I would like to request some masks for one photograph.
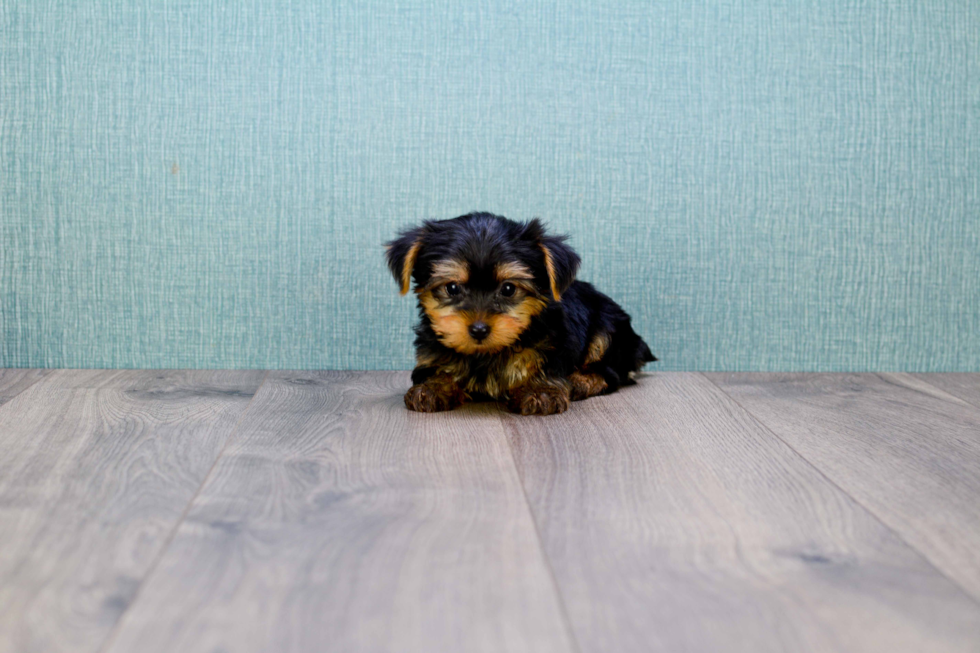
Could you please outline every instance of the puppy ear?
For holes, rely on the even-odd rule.
[[[566,237],[545,237],[539,245],[544,254],[545,265],[549,278],[552,293],[556,302],[561,302],[561,294],[565,292],[575,279],[580,262],[580,257],[564,241]]]
[[[549,236],[545,234],[544,227],[536,217],[524,226],[523,235],[536,241],[543,254],[545,267],[548,275],[552,293],[556,302],[561,302],[561,294],[565,292],[575,279],[580,262],[580,258],[574,250],[566,244],[567,236]]]
[[[389,269],[400,286],[400,294],[405,295],[410,289],[412,275],[417,257],[422,245],[423,227],[419,227],[402,232],[398,238],[386,244],[386,258]]]

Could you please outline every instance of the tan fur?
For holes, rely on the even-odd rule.
[[[585,364],[590,364],[599,361],[604,355],[610,343],[610,339],[608,335],[600,332],[595,335],[589,344],[585,360]]]
[[[573,401],[582,400],[589,397],[598,395],[607,389],[608,385],[601,375],[593,373],[583,373],[578,370],[569,375],[569,380],[572,386],[571,397]]]
[[[405,258],[401,274],[401,283],[400,294],[403,295],[407,294],[411,286],[411,278],[417,256],[421,246],[421,240],[417,240],[410,248]]]
[[[497,399],[505,399],[513,388],[524,385],[541,376],[541,368],[545,360],[536,349],[520,349],[500,355],[506,358],[494,372],[481,379],[472,377],[468,367],[463,360],[439,367],[440,371],[451,372],[468,393],[482,393]]]
[[[541,244],[540,247],[544,254],[545,262],[545,266],[548,273],[551,289],[556,302],[561,302],[560,293],[557,284],[557,278],[551,253],[545,245]]]
[[[509,280],[516,280],[520,279],[527,280],[533,280],[534,276],[530,269],[521,263],[515,262],[504,262],[495,265],[495,275],[498,281],[503,282]]]
[[[526,297],[523,301],[507,313],[489,316],[486,321],[491,328],[491,334],[480,345],[485,348],[477,351],[490,352],[498,351],[513,344],[530,324],[532,318],[541,312],[546,306],[545,302],[535,297]]]
[[[437,374],[427,379],[424,383],[414,385],[405,393],[404,402],[409,409],[420,412],[435,412],[453,409],[469,399],[465,392],[460,388],[453,377],[448,374]]]
[[[527,383],[532,379],[540,375],[544,360],[543,356],[535,349],[524,349],[514,352],[504,367],[501,376],[501,380],[508,391],[516,387]]]
[[[513,389],[508,400],[508,406],[511,411],[526,415],[546,415],[564,412],[568,408],[571,394],[571,385],[568,381],[563,379],[548,378],[534,381]]]
[[[460,284],[465,284],[469,279],[469,268],[466,262],[451,260],[443,260],[435,263],[432,268],[432,278],[434,282],[439,283],[454,281]]]
[[[508,313],[496,315],[472,315],[440,304],[430,290],[424,290],[419,296],[424,310],[430,319],[433,330],[443,344],[460,353],[468,355],[479,353],[496,353],[513,344],[528,326],[532,318],[543,310],[546,305],[542,300],[532,297],[528,297]],[[478,344],[469,334],[469,326],[479,319],[485,321],[491,328],[490,336]]]
[[[470,377],[470,370],[467,357],[459,356],[452,352],[441,353],[443,354],[421,353],[416,353],[416,367],[427,367],[436,368],[439,373],[446,373],[450,375],[459,382],[463,379]]]
[[[417,351],[416,354],[416,367],[432,367],[436,365],[438,358],[430,354],[424,354]]]
[[[423,309],[430,319],[433,330],[444,345],[462,353],[468,354],[476,352],[476,344],[469,335],[468,327],[474,320],[467,314],[458,312],[451,307],[441,306],[439,302],[433,295],[431,291],[425,290],[419,296]]]
[[[490,376],[481,382],[472,377],[460,380],[466,382],[465,390],[470,394],[482,393],[496,399],[500,397],[501,391],[500,385],[495,377]]]

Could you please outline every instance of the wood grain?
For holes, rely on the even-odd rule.
[[[614,395],[586,400],[560,416],[534,419],[511,417],[507,421],[518,467],[578,643],[584,652],[633,651],[975,651],[980,638],[980,606],[875,518],[768,431],[702,376],[695,374],[654,374]]]
[[[406,373],[332,373],[274,373],[256,398],[248,418],[193,505],[166,555],[123,620],[109,651],[277,651],[422,651],[571,651],[572,645],[508,448],[498,411],[475,405],[449,413],[419,414],[405,410],[401,398],[410,381]]]
[[[260,383],[263,372],[227,372],[55,371],[13,398],[0,409],[0,652],[97,651],[136,593],[140,582],[153,564]]]
[[[975,407],[980,408],[980,374],[976,373],[929,373],[910,375],[927,382],[953,395]]]
[[[35,383],[49,373],[49,370],[37,369],[0,369],[0,405],[9,401],[15,396]]]
[[[938,568],[980,601],[980,410],[912,376],[901,374],[722,374],[709,376],[724,390],[815,466],[869,509],[930,560]]]

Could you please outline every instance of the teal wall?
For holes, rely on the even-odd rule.
[[[480,209],[523,219],[539,216],[571,237],[584,259],[582,274],[622,302],[667,369],[736,370],[980,370],[980,1],[852,0],[601,2],[346,2],[246,0],[0,1],[0,366],[151,367],[410,368],[412,301],[399,296],[383,265],[381,244],[403,225]]]

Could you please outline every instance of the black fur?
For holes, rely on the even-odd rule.
[[[547,303],[512,345],[499,352],[463,354],[443,344],[420,301],[415,344],[420,363],[412,373],[413,391],[439,373],[457,383],[463,397],[486,394],[505,401],[518,393],[514,387],[508,391],[486,381],[500,374],[513,354],[530,348],[538,353],[543,362],[530,383],[549,383],[558,387],[570,387],[569,377],[574,373],[601,375],[607,393],[634,382],[629,375],[655,359],[645,342],[632,329],[629,316],[615,302],[588,283],[574,280],[581,260],[561,236],[548,235],[539,220],[521,223],[487,213],[475,213],[448,220],[426,222],[421,226],[404,232],[388,245],[387,262],[395,278],[400,281],[408,253],[417,245],[412,277],[418,292],[430,289],[434,263],[449,260],[467,262],[470,273],[464,299],[443,297],[444,302],[482,314],[505,313],[514,304],[500,294],[499,283],[493,272],[495,264],[512,261],[521,263],[533,273],[533,288],[524,293]],[[405,403],[415,410],[440,410],[457,406],[459,401],[428,404],[410,391]],[[598,334],[605,334],[607,345],[600,359],[587,362],[590,345]],[[542,246],[549,251],[560,302],[555,300]],[[559,412],[564,409],[521,408],[510,406],[521,412]],[[478,390],[467,394],[466,387]]]

